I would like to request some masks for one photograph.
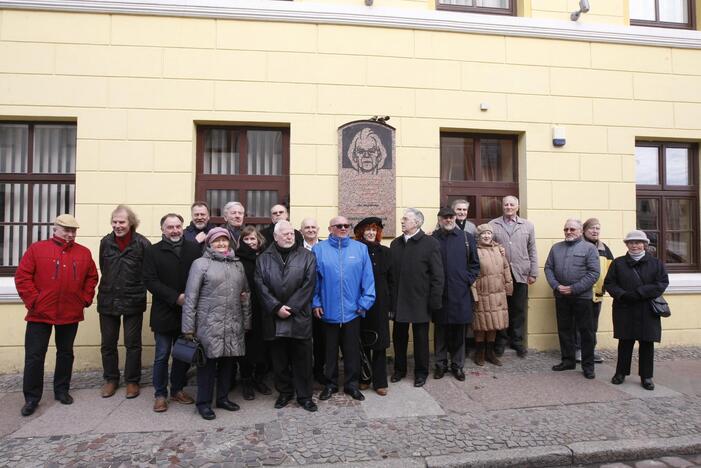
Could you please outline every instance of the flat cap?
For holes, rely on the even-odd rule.
[[[68,228],[72,228],[76,229],[80,227],[76,220],[72,215],[68,214],[63,214],[56,217],[54,224],[60,226]]]
[[[456,215],[453,209],[449,207],[441,207],[438,213],[438,217],[456,216]]]

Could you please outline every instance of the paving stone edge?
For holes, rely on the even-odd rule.
[[[581,465],[647,458],[658,458],[663,456],[695,454],[701,452],[701,435],[691,435],[666,438],[630,439],[607,441],[577,442],[565,445],[548,446],[498,450],[449,455],[425,457],[427,468],[478,468],[489,467],[493,468],[508,467],[559,467],[573,465]]]

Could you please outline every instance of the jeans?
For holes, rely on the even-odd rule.
[[[25,336],[25,361],[23,381],[23,391],[26,402],[39,402],[43,394],[43,387],[45,358],[53,327],[55,331],[54,339],[56,348],[56,359],[53,385],[55,397],[69,392],[73,364],[74,360],[73,347],[79,323],[60,325],[54,325],[37,322],[27,322]]]
[[[153,377],[154,393],[155,397],[168,397],[168,391],[167,387],[168,377],[168,363],[173,345],[179,334],[168,334],[154,333],[155,343],[155,356],[153,370]],[[173,358],[170,374],[170,395],[176,394],[184,388],[186,381],[186,373],[191,365]]]

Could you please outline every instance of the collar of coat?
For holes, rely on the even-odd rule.
[[[460,228],[456,226],[455,228],[449,231],[447,231],[442,228],[439,229],[435,231],[435,235],[438,237],[444,237],[450,235],[457,236],[459,232],[461,233],[463,232]]]
[[[330,235],[328,239],[329,243],[334,247],[338,247],[340,245],[341,248],[344,248],[348,246],[350,242],[350,238],[348,237],[341,238],[331,235]]]
[[[507,224],[507,220],[506,222],[503,215],[499,217],[492,221],[493,222],[500,224],[505,225]],[[519,216],[517,214],[515,217],[515,224],[523,224],[525,220]]]
[[[421,229],[419,228],[415,234],[407,240],[417,242],[422,239],[425,235],[425,232]],[[401,237],[406,242],[404,234],[402,234]]]
[[[641,259],[636,261],[636,260],[631,257],[627,252],[625,255],[626,263],[631,267],[639,263],[642,264],[647,262],[650,255],[649,252],[645,252],[645,254]]]

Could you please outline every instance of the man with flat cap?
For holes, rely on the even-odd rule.
[[[18,266],[15,276],[16,288],[27,309],[25,341],[25,361],[23,383],[25,403],[20,412],[24,417],[34,413],[42,397],[45,358],[53,328],[55,334],[56,358],[53,386],[55,399],[66,405],[73,404],[73,399],[69,393],[74,357],[73,346],[79,324],[84,318],[84,309],[92,303],[98,281],[98,274],[90,250],[74,241],[79,224],[71,214],[63,214],[54,219],[53,238],[33,243],[24,254]]]

